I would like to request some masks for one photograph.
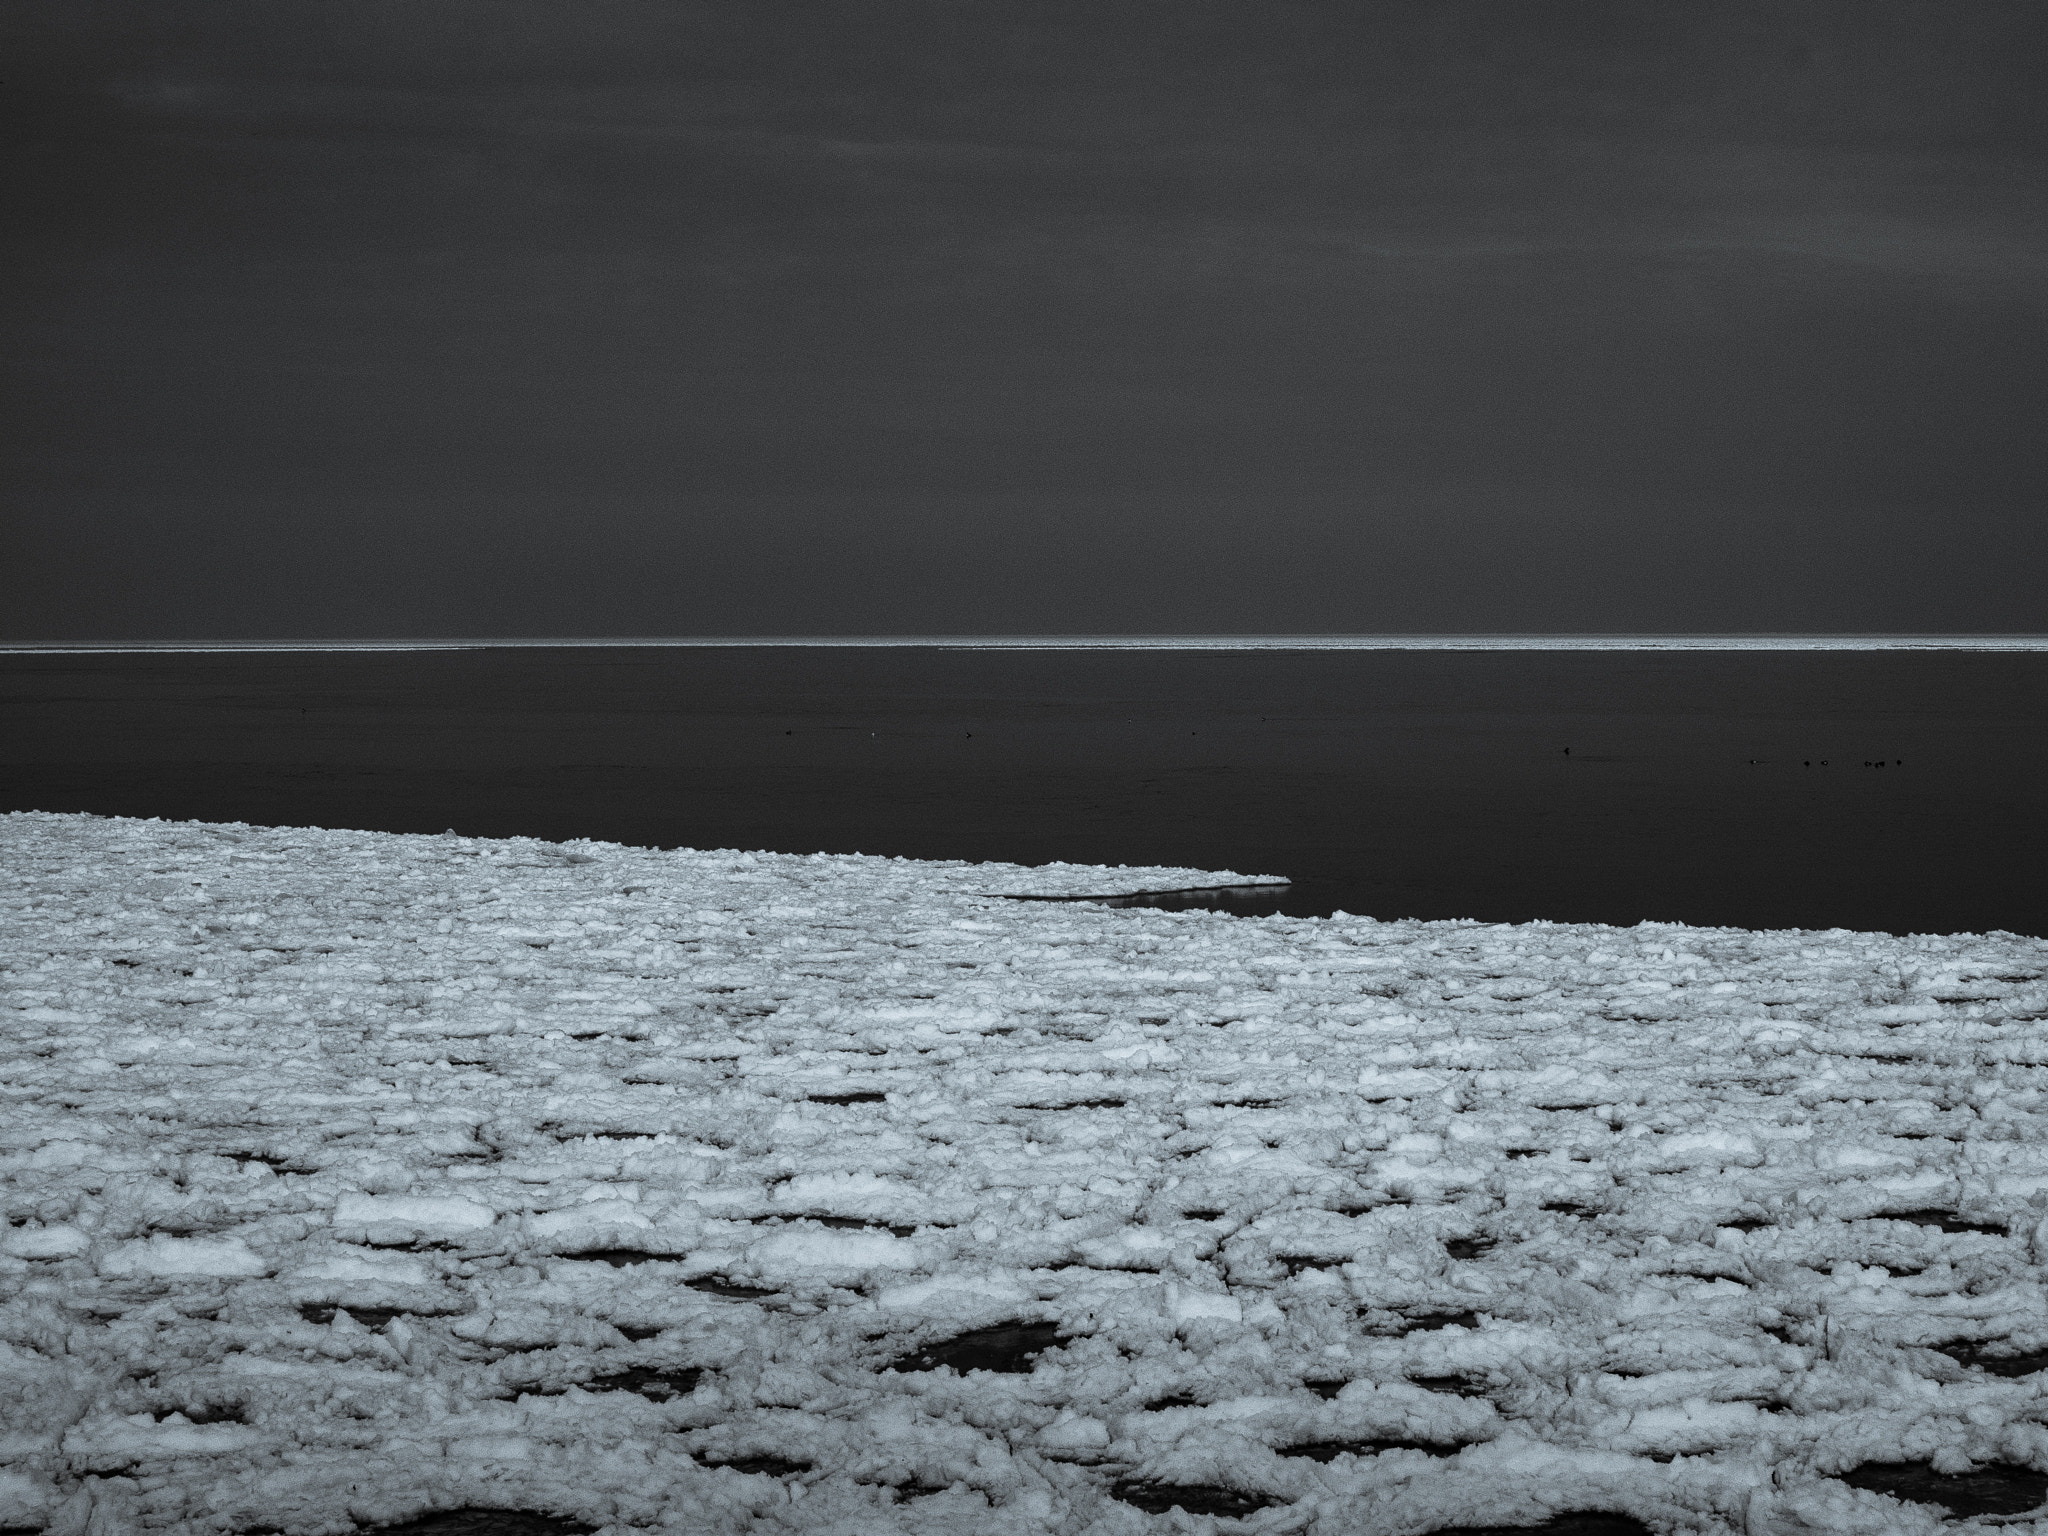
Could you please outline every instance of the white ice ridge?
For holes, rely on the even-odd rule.
[[[1062,651],[1896,651],[2048,652],[2048,635],[2010,634],[1323,634],[688,636],[625,637],[168,640],[148,642],[0,642],[0,654],[359,652],[453,651],[483,649],[701,649],[810,648]]]
[[[543,1511],[610,1532],[1419,1533],[1604,1508],[1661,1533],[1934,1532],[1953,1523],[1832,1475],[1887,1460],[2048,1469],[2042,1351],[2048,943],[2033,938],[1286,918],[1000,901],[990,889],[1122,887],[1134,871],[1040,870],[16,814],[0,821],[0,1183],[0,1526],[80,1533],[346,1532],[460,1506]],[[1009,1323],[982,1358],[1024,1370],[927,1369],[962,1333]],[[1243,1515],[1149,1513],[1179,1499]]]

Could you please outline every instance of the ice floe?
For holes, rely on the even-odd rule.
[[[1233,872],[980,866],[14,814],[0,822],[0,1187],[0,1527],[85,1536],[143,1532],[546,1531],[1135,1533],[1176,1529],[1388,1534],[1534,1525],[1574,1511],[1586,1530],[1916,1532],[2027,1518],[2048,1486],[2047,1122],[2048,943],[2028,938],[1229,916],[1002,899],[1245,883]]]

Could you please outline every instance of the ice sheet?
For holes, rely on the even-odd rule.
[[[459,1505],[545,1510],[616,1530],[1106,1533],[1182,1529],[1405,1533],[1605,1507],[1664,1531],[1937,1530],[1940,1515],[1831,1478],[1866,1461],[2048,1464],[2041,1377],[1967,1365],[2042,1349],[2048,1158],[2040,1110],[2048,944],[2028,938],[1228,917],[993,898],[1238,883],[1230,872],[1003,867],[18,815],[4,819],[0,1116],[0,1525],[88,1530],[338,1532]],[[1114,1490],[1161,1482],[1236,1490],[1269,1503],[1242,1521],[1142,1513]],[[1033,1370],[890,1369],[1043,1346]]]

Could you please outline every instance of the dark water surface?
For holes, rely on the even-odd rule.
[[[2048,933],[2048,657],[2020,654],[1780,652],[1007,652],[930,650],[585,648],[376,653],[9,655],[0,658],[0,808],[682,846],[899,854],[913,857],[1188,865],[1292,876],[1286,894],[1219,902],[1231,911],[1784,927]]]

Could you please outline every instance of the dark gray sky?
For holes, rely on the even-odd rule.
[[[10,638],[936,631],[2047,630],[2048,9],[2035,0],[1329,0],[785,3],[781,0],[31,3],[5,10],[7,501]]]

